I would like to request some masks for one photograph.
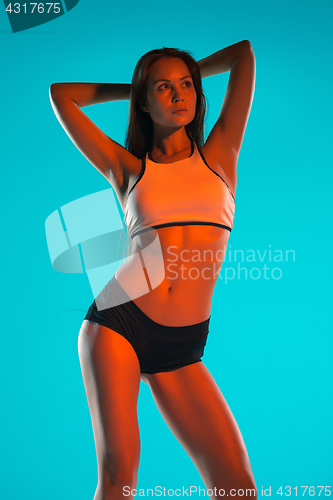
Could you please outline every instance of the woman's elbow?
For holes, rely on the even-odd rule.
[[[250,41],[248,40],[243,40],[242,42],[244,46],[244,48],[253,54],[254,54],[253,46],[252,45]]]
[[[63,93],[63,84],[61,83],[52,83],[49,88],[49,93],[50,99],[54,101],[55,99]]]

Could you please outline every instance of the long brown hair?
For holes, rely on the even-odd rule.
[[[203,90],[199,66],[195,60],[188,52],[173,48],[164,47],[161,49],[156,49],[148,52],[141,57],[137,63],[134,71],[131,85],[129,115],[128,125],[125,142],[126,149],[138,158],[142,158],[152,149],[153,127],[153,123],[150,115],[139,107],[145,104],[148,75],[151,65],[158,60],[164,57],[170,57],[182,59],[189,69],[197,96],[196,111],[194,119],[185,128],[189,138],[200,146],[204,144],[204,121],[206,109],[206,101]]]

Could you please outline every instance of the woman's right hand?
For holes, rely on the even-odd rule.
[[[105,134],[80,108],[89,105],[116,100],[124,100],[129,99],[131,84],[77,83],[55,83],[50,86],[50,98],[53,109],[60,123],[72,141],[81,152],[93,165],[111,184],[118,194],[121,190],[124,182],[124,170],[130,173],[140,170],[141,162],[124,148]]]

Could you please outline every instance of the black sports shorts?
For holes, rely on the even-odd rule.
[[[149,318],[125,293],[114,276],[109,283],[111,290],[115,290],[114,301],[111,307],[99,311],[94,300],[87,313],[85,319],[114,330],[128,340],[136,352],[140,365],[141,373],[150,374],[169,371],[201,361],[209,330],[210,317],[204,321],[190,326],[170,326],[162,325]],[[128,302],[120,303],[116,297],[120,293],[126,295]]]

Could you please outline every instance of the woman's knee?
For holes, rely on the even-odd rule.
[[[214,496],[218,497],[225,496],[231,497],[236,499],[251,500],[256,500],[258,497],[257,489],[252,471],[247,470],[233,469],[229,467],[221,467],[220,472],[216,472],[209,482],[211,483],[211,488],[216,488]]]
[[[135,451],[137,452],[117,454],[111,452],[106,454],[103,460],[103,462],[99,467],[99,475],[98,488],[100,492],[103,492],[103,498],[108,498],[108,495],[112,495],[112,498],[123,497],[126,489],[132,489],[136,487],[138,474],[139,462],[140,458],[139,451]]]
[[[235,498],[240,498],[248,500],[255,500],[258,498],[258,494],[256,485],[252,473],[251,475],[247,475],[240,477],[236,477],[234,483],[234,490],[232,493]]]

